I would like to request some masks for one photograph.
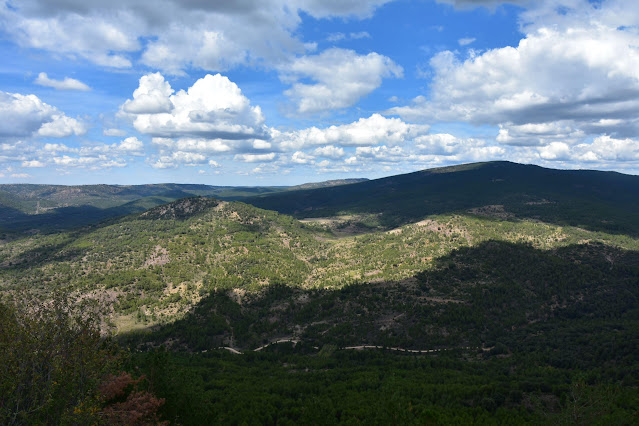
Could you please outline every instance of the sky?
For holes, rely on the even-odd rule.
[[[639,2],[629,0],[153,0],[0,0],[0,183],[94,184],[197,183],[216,185],[290,185],[334,179],[359,177],[374,178],[460,163],[501,160],[566,169],[594,169],[639,174]]]

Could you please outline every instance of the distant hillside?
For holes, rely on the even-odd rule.
[[[356,214],[365,215],[368,225],[388,229],[403,224],[417,221],[429,215],[456,212],[468,212],[480,215],[535,219],[558,224],[577,226],[609,232],[639,234],[639,177],[612,172],[558,170],[506,162],[488,162],[433,169],[342,186],[302,190],[254,197],[245,200],[253,205],[302,218],[327,217]]]
[[[296,190],[311,189],[338,186],[357,183],[368,181],[370,179],[362,178],[354,178],[350,179],[345,179],[329,180],[321,182],[311,183],[307,183],[295,186],[289,187],[288,190]]]
[[[292,187],[283,186],[253,187],[215,186],[195,184],[175,184],[171,183],[138,185],[79,185],[73,186],[57,185],[11,184],[0,185],[0,231],[11,232],[18,232],[26,230],[54,231],[92,224],[108,218],[135,213],[182,198],[195,196],[214,197],[224,200],[239,200],[249,197],[301,188],[315,188],[347,184],[361,181],[366,179],[346,179],[314,183],[310,183]]]

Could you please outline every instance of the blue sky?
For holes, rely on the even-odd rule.
[[[634,0],[414,0],[270,1],[84,0],[8,0],[0,5],[0,183],[24,182],[61,184],[187,182],[221,185],[282,185],[349,177],[379,177],[433,167],[477,161],[507,160],[559,168],[589,168],[639,174],[639,7]]]

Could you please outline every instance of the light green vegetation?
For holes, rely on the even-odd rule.
[[[490,240],[529,244],[535,248],[547,250],[595,241],[627,250],[638,250],[639,241],[632,237],[544,223],[528,219],[517,219],[502,208],[491,206],[473,210],[474,213],[433,215],[418,222],[388,231],[345,236],[340,231],[352,218],[309,223],[302,223],[292,217],[260,209],[238,202],[225,202],[204,198],[191,198],[160,206],[138,215],[133,215],[103,226],[50,235],[36,235],[0,245],[0,284],[3,290],[26,289],[45,296],[53,289],[63,289],[89,295],[112,306],[115,322],[125,331],[143,325],[169,321],[180,317],[204,296],[213,291],[236,289],[252,292],[273,284],[305,288],[340,288],[353,284],[402,281],[433,268],[437,260],[462,247],[473,247]]]

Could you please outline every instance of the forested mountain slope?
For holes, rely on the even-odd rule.
[[[598,242],[599,258],[608,256],[611,267],[632,267],[630,254],[639,249],[639,241],[631,237],[592,231],[575,227],[563,227],[531,220],[506,220],[483,214],[453,214],[439,215],[389,231],[363,234],[333,233],[329,227],[312,223],[302,223],[290,217],[237,202],[220,201],[210,198],[186,198],[98,226],[75,231],[48,235],[37,235],[0,245],[0,284],[4,290],[27,289],[45,297],[52,290],[61,288],[98,298],[109,305],[117,325],[123,330],[172,321],[185,315],[201,300],[212,295],[227,295],[238,304],[246,294],[247,300],[259,299],[274,285],[311,291],[352,288],[394,288],[409,300],[420,276],[442,269],[442,262],[458,250],[470,247],[479,255],[491,247],[490,242],[514,243],[512,249],[531,247],[541,256],[547,252],[554,260],[558,249],[577,248]],[[429,294],[419,291],[415,300],[460,302],[451,298],[449,292],[461,292],[465,282],[461,281]],[[243,346],[288,332],[274,327],[272,335],[257,335],[244,342]],[[323,313],[338,322],[339,315]],[[381,334],[372,341],[383,341]],[[382,312],[371,310],[372,317]],[[400,315],[403,308],[396,312],[390,316]],[[467,280],[476,280],[474,273]],[[335,314],[349,311],[338,309]]]
[[[367,180],[365,179],[344,179],[312,183],[288,187],[284,186],[248,187],[216,186],[197,184],[175,184],[171,183],[139,185],[77,185],[73,186],[59,185],[9,184],[0,185],[0,232],[12,234],[28,231],[35,232],[39,231],[52,232],[93,224],[105,219],[135,213],[182,198],[192,196],[207,196],[227,200],[237,200],[261,194],[306,188],[332,187]]]
[[[306,218],[354,214],[365,215],[365,223],[388,229],[405,223],[418,221],[429,215],[464,211],[492,206],[496,213],[500,211],[517,218],[537,219],[545,222],[582,227],[593,230],[637,235],[639,231],[639,220],[636,214],[639,208],[639,177],[612,172],[557,170],[506,162],[488,162],[432,169],[344,186],[264,195],[244,200],[259,207]]]

